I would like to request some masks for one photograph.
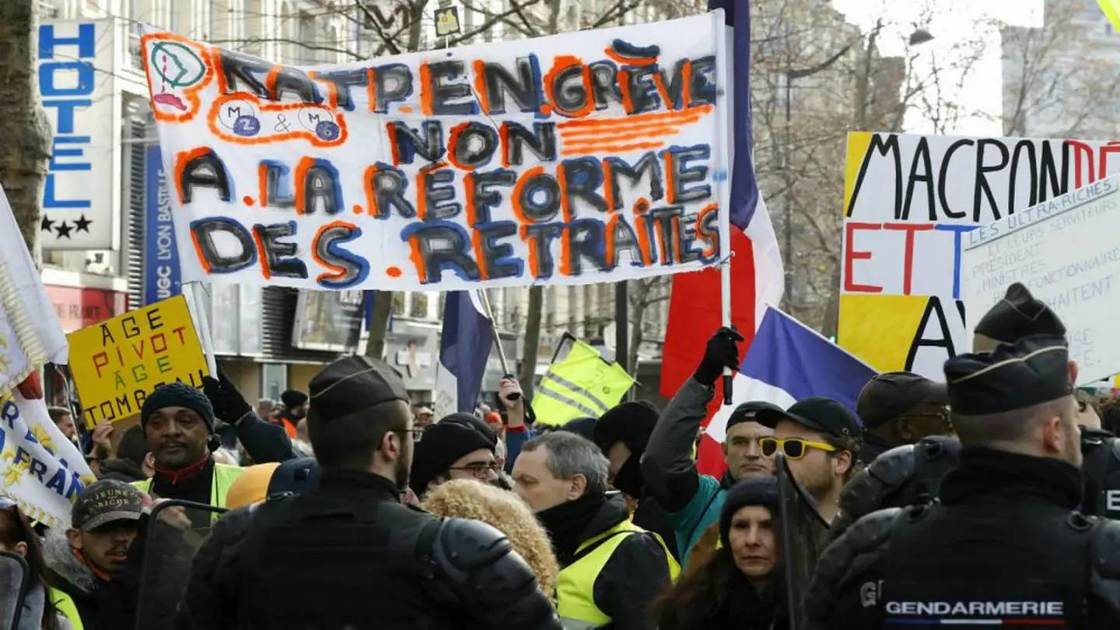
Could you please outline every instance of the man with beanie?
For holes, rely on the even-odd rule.
[[[631,519],[635,525],[659,535],[674,558],[678,558],[675,531],[669,523],[665,511],[648,492],[642,474],[640,462],[658,419],[658,412],[652,405],[644,401],[622,403],[607,411],[593,427],[593,440],[608,459],[608,482],[635,503]]]
[[[692,377],[688,379],[661,414],[649,440],[641,465],[642,474],[650,493],[667,512],[668,521],[675,531],[677,547],[683,563],[687,563],[692,548],[712,525],[717,522],[726,490],[735,482],[747,478],[773,476],[773,458],[763,455],[759,440],[773,435],[773,430],[757,422],[757,414],[764,409],[779,409],[767,402],[748,402],[737,407],[728,420],[725,441],[722,446],[727,470],[721,479],[699,474],[694,459],[694,446],[701,422],[708,415],[707,406],[714,393],[714,385],[725,367],[736,369],[738,365],[738,350],[736,343],[743,338],[731,329],[723,328],[716,332],[708,342],[703,359]]]
[[[281,395],[281,400],[283,407],[277,415],[285,430],[289,438],[295,438],[299,421],[307,415],[309,397],[302,392],[294,390],[286,390]]]
[[[555,431],[530,440],[524,446],[513,468],[515,491],[529,505],[548,532],[561,569],[557,586],[557,610],[566,628],[591,628],[608,627],[620,630],[644,630],[650,627],[649,609],[656,596],[676,578],[679,568],[660,539],[632,523],[623,497],[607,495],[608,462],[594,443],[576,434],[564,431]]]
[[[210,401],[205,394],[181,382],[173,382],[158,387],[146,399],[141,409],[140,423],[149,449],[155,460],[155,474],[153,478],[132,483],[141,490],[161,498],[185,500],[224,508],[227,491],[243,468],[216,463],[210,453],[217,448],[214,432],[214,412]]]
[[[1083,629],[1120,628],[1120,523],[1083,516],[1076,511],[1081,499],[1081,445],[1068,370],[1069,359],[1064,337],[1034,334],[986,353],[959,355],[944,364],[953,421],[963,447],[959,466],[943,479],[939,503],[878,511],[859,520],[821,556],[805,602],[809,629],[853,629],[891,627],[933,628],[948,625],[1048,626]]]
[[[421,499],[433,488],[451,479],[473,479],[493,485],[499,480],[500,466],[495,455],[497,438],[482,420],[472,414],[456,413],[448,416],[424,429],[415,445],[409,484],[416,496]]]
[[[439,518],[401,503],[401,494],[407,489],[416,433],[402,377],[383,361],[348,356],[329,365],[311,379],[308,431],[322,471],[318,486],[300,495],[274,496],[254,508],[235,509],[218,521],[197,554],[185,601],[183,626],[202,630],[234,628],[381,628],[392,629],[513,628],[558,630],[559,626],[548,600],[538,589],[531,569],[497,530],[477,521]],[[298,597],[276,597],[289,591],[293,582],[300,585]]]
[[[947,391],[944,383],[937,383],[911,372],[898,371],[875,375],[862,389],[857,401],[856,411],[864,426],[864,440],[859,459],[868,463],[889,449],[908,444],[913,444],[929,435],[953,435],[953,429],[949,417]]]

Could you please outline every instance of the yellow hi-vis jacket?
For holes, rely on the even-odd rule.
[[[651,533],[635,525],[628,519],[615,526],[582,542],[576,552],[576,560],[563,569],[558,576],[557,593],[557,611],[565,630],[588,630],[609,624],[613,620],[599,608],[594,599],[594,587],[596,579],[621,543],[629,536],[635,533]],[[667,561],[670,580],[675,581],[680,571],[679,566],[659,536],[653,534],[664,550]]]
[[[56,608],[69,622],[72,630],[84,630],[84,626],[80,615],[72,598],[66,593],[52,587],[49,592],[49,598]]]
[[[209,504],[214,507],[226,508],[226,495],[233,482],[244,472],[244,468],[217,463],[215,463],[214,467],[210,500]],[[131,483],[133,486],[146,493],[150,493],[153,482],[151,478]]]
[[[561,425],[571,420],[582,417],[599,417],[618,403],[634,381],[619,364],[606,362],[594,348],[584,342],[576,340],[566,358],[551,365],[537,387],[533,404],[539,423],[553,425]]]

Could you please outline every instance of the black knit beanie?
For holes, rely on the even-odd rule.
[[[631,452],[640,456],[645,450],[657,422],[659,413],[650,403],[643,401],[635,401],[620,404],[610,409],[594,424],[593,433],[595,442],[605,453],[614,443],[623,442]]]
[[[198,413],[206,423],[209,433],[214,433],[214,413],[212,405],[203,392],[181,382],[176,381],[157,387],[145,400],[141,410],[140,421],[141,427],[145,427],[151,415],[162,408],[171,407],[182,407],[190,409]]]
[[[431,481],[447,471],[454,462],[465,455],[477,450],[484,449],[493,452],[496,446],[496,437],[482,420],[468,414],[452,414],[425,429],[421,440],[416,443],[411,467],[409,485],[418,497],[422,497]]]
[[[736,483],[728,490],[725,501],[720,514],[720,538],[724,548],[729,548],[729,532],[733,516],[741,508],[747,506],[762,506],[770,509],[772,518],[776,521],[779,515],[779,501],[777,481],[774,477],[744,479]]]

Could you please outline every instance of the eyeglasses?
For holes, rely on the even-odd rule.
[[[393,433],[404,434],[406,433],[411,434],[413,442],[420,442],[422,438],[424,429],[412,429],[394,430]]]
[[[500,464],[494,460],[490,462],[476,462],[468,464],[464,466],[456,467],[450,467],[449,470],[462,471],[467,472],[479,479],[485,479],[489,477],[490,473],[497,473],[500,469]]]
[[[827,452],[836,452],[837,448],[827,443],[799,438],[788,438],[782,439],[770,437],[759,438],[760,445],[764,456],[772,457],[780,447],[786,458],[796,460],[803,458],[806,454],[808,448],[815,448]]]

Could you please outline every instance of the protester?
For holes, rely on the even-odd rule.
[[[277,410],[277,405],[274,400],[267,398],[262,398],[258,400],[256,407],[256,412],[259,418],[265,421],[270,421],[276,412]]]
[[[856,411],[864,427],[863,445],[858,458],[867,464],[887,450],[907,444],[912,444],[929,435],[953,435],[953,430],[948,411],[946,386],[910,372],[889,372],[874,376],[862,389],[857,402]]]
[[[1082,390],[1076,390],[1074,394],[1077,406],[1077,417],[1075,421],[1077,425],[1083,429],[1097,431],[1102,430],[1102,419],[1094,396]]]
[[[62,407],[55,407],[53,406],[48,408],[48,415],[65,437],[77,446],[79,444],[78,429],[74,421],[72,413],[69,409]]]
[[[515,490],[535,513],[548,532],[561,568],[558,581],[557,610],[566,628],[589,628],[607,626],[621,630],[649,629],[648,614],[653,600],[676,576],[679,568],[659,538],[632,523],[623,496],[607,496],[608,461],[593,443],[575,434],[558,431],[540,436],[526,443],[514,465]]]
[[[424,429],[416,443],[409,484],[416,496],[423,499],[427,492],[440,484],[453,479],[473,479],[493,484],[498,482],[500,466],[495,454],[497,439],[482,420],[470,414],[459,413],[450,415]]]
[[[1114,399],[1103,405],[1101,412],[1102,429],[1107,431],[1115,435],[1120,435],[1120,399]]]
[[[474,519],[489,524],[505,534],[513,548],[531,567],[536,577],[539,588],[551,601],[555,599],[556,584],[559,568],[546,531],[538,522],[526,504],[515,494],[474,480],[456,479],[442,484],[428,493],[421,507],[438,516]]]
[[[22,557],[27,563],[29,574],[26,578],[28,585],[23,601],[20,624],[16,630],[63,630],[72,627],[67,613],[78,619],[74,603],[67,594],[50,588],[48,570],[43,556],[39,539],[28,520],[16,503],[5,497],[0,497],[0,550]]]
[[[296,436],[298,422],[307,415],[309,397],[305,393],[295,390],[286,390],[281,395],[282,409],[276,414],[290,439]]]
[[[63,612],[76,611],[79,619],[70,618],[72,627],[90,630],[133,627],[127,611],[135,611],[137,592],[132,588],[118,588],[114,581],[121,580],[139,531],[145,497],[130,485],[114,480],[101,480],[83,489],[74,504],[71,516],[71,528],[63,532],[49,532],[45,548],[52,587],[68,597],[73,607],[61,596],[54,597]]]
[[[154,475],[154,470],[150,464],[149,452],[142,428],[137,424],[124,431],[112,457],[102,461],[100,467],[102,479],[114,479],[128,483],[147,479]]]
[[[307,428],[307,419],[303,418],[297,425],[297,432],[295,437],[291,439],[292,450],[295,455],[300,458],[310,457],[314,456],[313,450],[310,445],[310,439]]]
[[[414,426],[418,429],[423,429],[432,424],[434,417],[434,413],[430,407],[426,406],[419,406],[415,409],[414,416]]]
[[[661,414],[648,443],[641,465],[642,474],[650,493],[667,512],[667,520],[675,531],[677,547],[683,562],[687,563],[691,551],[708,529],[717,522],[726,490],[739,479],[773,475],[773,459],[763,455],[759,439],[773,435],[773,431],[756,421],[760,410],[778,408],[768,403],[747,403],[737,407],[728,419],[723,452],[727,470],[721,479],[698,473],[693,455],[701,421],[708,415],[707,405],[714,393],[713,386],[725,367],[735,369],[738,365],[737,341],[743,340],[735,331],[725,328],[716,332],[709,340],[703,357],[693,376],[688,379]]]
[[[1120,523],[1081,516],[1076,510],[1081,498],[1081,449],[1065,339],[1056,335],[1032,335],[998,347],[991,353],[958,355],[944,364],[953,420],[963,447],[960,465],[942,481],[939,503],[915,508],[883,510],[863,518],[824,551],[805,602],[809,628],[879,628],[889,618],[891,625],[931,626],[965,620],[972,624],[1008,624],[1055,625],[1072,628],[1120,628],[1120,562],[1114,541],[1120,538]]]
[[[223,508],[228,488],[242,472],[242,468],[215,463],[209,450],[216,447],[213,431],[214,423],[214,410],[207,396],[190,386],[177,381],[157,387],[146,399],[141,409],[140,422],[149,448],[155,459],[155,474],[152,479],[136,482],[134,486],[157,497],[179,499]]]
[[[721,510],[719,528],[721,545],[702,561],[697,556],[672,589],[658,601],[659,630],[710,630],[721,628],[755,630],[788,629],[782,589],[777,481],[771,477],[756,477],[738,482],[731,487]]]
[[[507,376],[502,378],[499,382],[498,391],[498,399],[503,408],[505,419],[502,432],[506,448],[506,458],[502,469],[508,473],[512,471],[512,467],[525,443],[535,435],[529,426],[526,411],[526,402],[519,382],[515,379]]]
[[[387,364],[360,356],[336,360],[312,379],[308,424],[310,437],[323,472],[319,487],[303,495],[268,500],[252,509],[235,509],[217,522],[197,554],[183,610],[187,627],[210,629],[238,627],[279,628],[527,628],[559,628],[550,604],[538,588],[532,571],[498,531],[478,521],[438,518],[400,504],[401,493],[407,488],[415,435],[406,389],[399,375]],[[298,592],[278,598],[277,593],[291,593],[292,584],[298,584]]]
[[[679,558],[677,550],[675,531],[669,523],[665,511],[649,493],[642,472],[640,462],[658,419],[658,411],[647,402],[627,402],[616,406],[605,413],[594,426],[594,441],[609,461],[608,482],[636,503],[631,517],[634,524],[658,535],[675,558]]]
[[[786,410],[764,409],[758,413],[758,421],[763,425],[774,429],[774,436],[760,439],[763,455],[772,456],[781,449],[796,482],[815,499],[817,511],[826,522],[831,522],[839,511],[839,498],[844,485],[854,476],[862,429],[855,414],[836,401],[820,397],[811,397],[795,403]]]

